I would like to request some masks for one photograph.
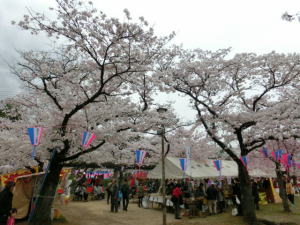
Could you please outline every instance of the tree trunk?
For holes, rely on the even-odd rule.
[[[29,218],[29,225],[51,225],[51,209],[54,199],[58,183],[59,183],[60,171],[61,173],[62,166],[59,162],[56,151],[55,149],[53,153],[52,151],[52,156],[50,162],[49,161],[48,173],[46,173],[43,182],[39,188],[40,188],[38,195],[34,201],[33,210]]]
[[[280,167],[276,162],[276,172],[279,188],[279,196],[280,196],[282,200],[282,204],[283,206],[284,212],[291,212],[288,201],[286,190],[286,183],[283,177],[283,175],[281,171],[280,172]]]
[[[241,199],[243,218],[244,220],[247,224],[254,225],[258,224],[256,216],[254,201],[252,193],[252,188],[250,178],[247,169],[242,163],[243,162],[238,162],[239,175],[241,194]]]

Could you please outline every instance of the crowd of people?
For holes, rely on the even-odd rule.
[[[240,216],[243,214],[241,204],[241,192],[239,179],[235,178],[236,179],[221,179],[213,181],[209,179],[197,180],[168,180],[167,182],[166,191],[167,195],[172,195],[171,199],[174,206],[175,218],[179,219],[179,214],[180,208],[188,209],[190,205],[186,203],[192,199],[199,211],[203,212],[207,211],[210,215],[224,212],[230,205],[236,210],[235,215]],[[271,187],[271,182],[274,188],[279,187],[276,179],[271,180],[267,178],[260,178],[262,179],[251,180],[252,188],[252,192],[254,204],[257,210],[260,210],[259,204],[260,200],[264,200],[269,203],[274,203],[274,198]],[[294,205],[294,197],[295,193],[299,193],[299,188],[295,181],[286,177],[285,179],[287,196],[291,204]],[[260,193],[264,193],[266,199],[260,199]],[[179,207],[179,205],[184,205],[184,207]]]
[[[224,212],[229,207],[235,209],[237,215],[242,215],[241,198],[241,189],[239,179],[235,179],[221,178],[215,180],[209,179],[196,180],[194,179],[174,179],[166,180],[166,192],[173,204],[175,218],[180,220],[180,209],[187,209],[191,206],[190,202],[192,202],[200,212],[207,213],[211,215]],[[97,176],[90,178],[83,175],[75,177],[72,181],[67,179],[61,182],[58,191],[58,195],[73,195],[73,200],[82,201],[106,199],[107,204],[110,205],[110,211],[116,213],[119,211],[122,205],[123,211],[128,211],[129,199],[136,199],[138,207],[143,207],[145,197],[152,193],[161,194],[161,181],[157,179],[137,179],[131,176],[127,176],[123,179],[114,179],[104,180],[102,176]],[[259,206],[261,200],[270,203],[274,202],[274,196],[272,192],[272,186],[278,189],[277,179],[261,178],[252,180],[251,179],[253,200],[257,210],[261,209]],[[0,225],[13,225],[17,210],[12,208],[12,201],[15,184],[11,180],[0,193]],[[295,204],[294,197],[295,194],[300,194],[300,190],[296,179],[285,177],[286,191],[288,199],[291,205]],[[264,199],[260,198],[263,192]]]
[[[186,209],[190,208],[188,202],[192,200],[200,212],[207,213],[211,215],[223,212],[229,208],[234,208],[237,216],[242,215],[240,181],[236,178],[232,179],[224,178],[215,180],[207,179],[198,180],[192,179],[182,179],[176,180],[174,179],[166,180],[166,194],[171,197],[173,204],[176,219],[181,217],[179,212],[181,208]],[[129,199],[136,198],[138,207],[143,207],[143,200],[145,196],[154,193],[161,193],[161,182],[157,179],[135,179],[128,177],[122,180],[123,181],[112,179],[107,182],[100,178],[96,177],[94,178],[81,178],[76,181],[77,185],[74,189],[74,200],[80,200],[87,201],[89,195],[93,195],[93,199],[102,199],[106,198],[107,204],[110,204],[110,208],[111,212],[118,212],[122,206],[124,211],[128,211]],[[269,203],[274,202],[271,186],[270,179],[266,178],[252,179],[252,191],[254,203],[257,210],[260,210],[259,203],[262,200],[259,193],[264,193],[264,200]],[[286,179],[286,189],[289,201],[294,205],[294,194],[299,192],[299,188],[293,183],[292,179]],[[279,186],[274,178],[272,184],[275,188]]]

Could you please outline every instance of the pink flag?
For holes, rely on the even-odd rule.
[[[284,155],[283,153],[280,160],[283,165],[287,167],[290,166],[288,164],[288,160],[289,154],[288,153],[284,153]]]

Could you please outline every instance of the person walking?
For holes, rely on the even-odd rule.
[[[210,186],[208,188],[206,192],[207,196],[209,212],[212,216],[212,214],[217,214],[217,190],[214,183],[212,182]]]
[[[12,205],[13,195],[15,184],[15,182],[11,181],[9,181],[5,186],[4,191],[3,189],[0,193],[0,225],[6,225],[8,218],[11,214]]]
[[[171,199],[173,203],[174,209],[175,219],[181,219],[180,216],[180,206],[183,202],[182,197],[183,192],[182,191],[179,184],[176,184],[176,185],[172,192],[172,197]]]
[[[138,187],[137,193],[138,197],[138,207],[142,208],[143,207],[142,205],[142,201],[144,197],[145,191],[144,192],[144,187],[142,183],[140,183]]]
[[[128,180],[126,179],[124,179],[124,181],[121,187],[122,197],[123,197],[122,202],[124,212],[125,211],[127,211],[129,202],[130,186],[128,184]]]

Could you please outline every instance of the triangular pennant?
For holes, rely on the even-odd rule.
[[[186,170],[187,159],[185,158],[181,158],[179,159],[180,163],[180,166],[183,172],[184,171]]]

